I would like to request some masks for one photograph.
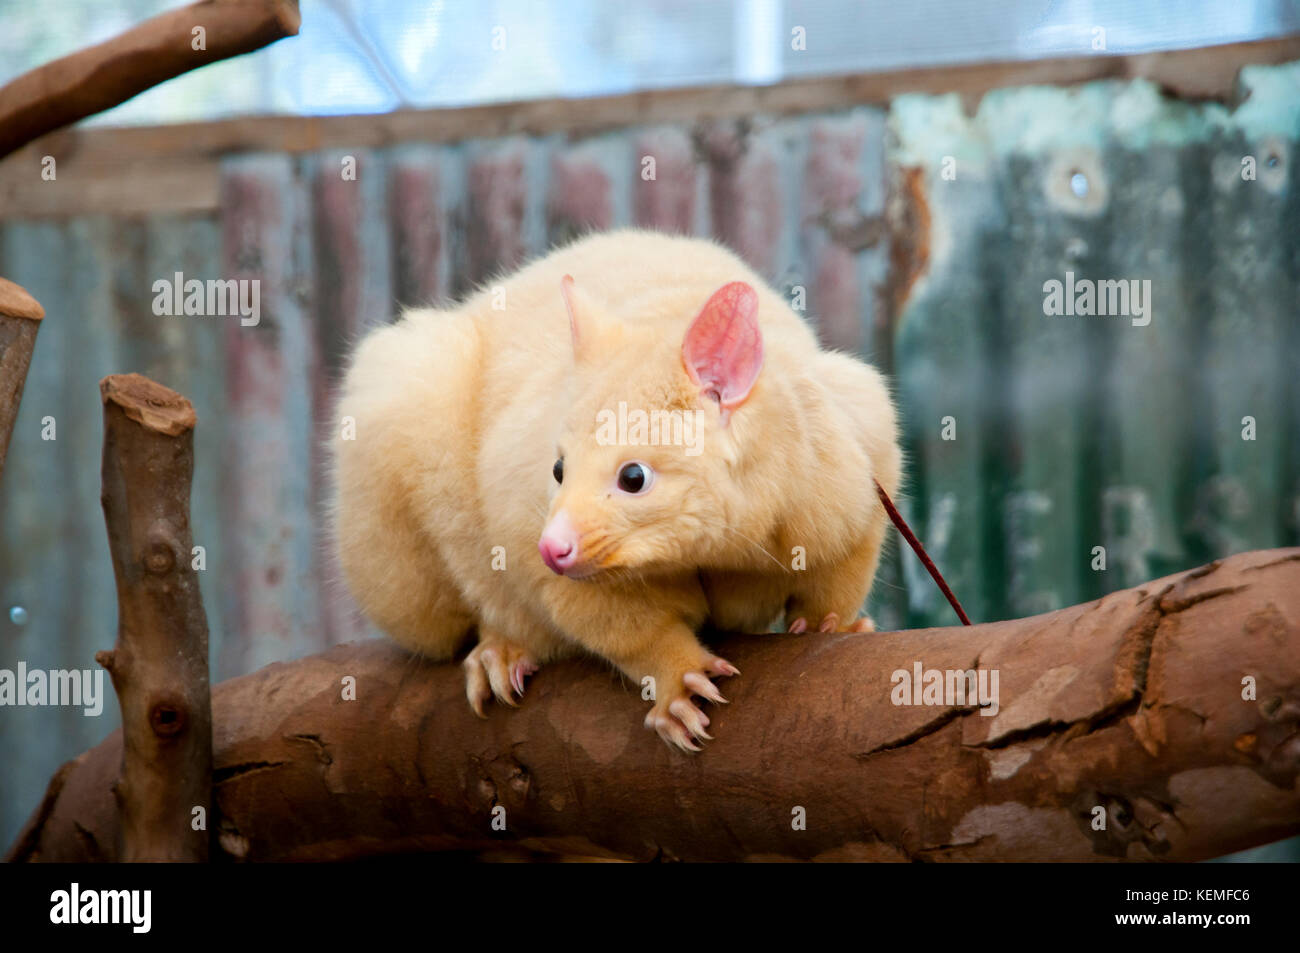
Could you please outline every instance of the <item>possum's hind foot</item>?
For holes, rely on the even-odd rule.
[[[868,616],[864,615],[844,628],[840,628],[840,618],[838,614],[833,612],[825,615],[817,630],[822,633],[841,632],[870,633],[876,631],[874,621]],[[789,625],[788,632],[794,634],[801,634],[807,631],[807,620],[802,616],[794,619]]]
[[[538,664],[524,649],[504,638],[497,636],[480,637],[479,644],[469,653],[463,664],[466,674],[466,693],[471,707],[480,718],[486,717],[483,705],[495,695],[498,701],[511,707],[517,707],[516,696],[523,697],[526,678],[538,671]]]

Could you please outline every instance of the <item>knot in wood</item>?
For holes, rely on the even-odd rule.
[[[172,701],[162,701],[154,704],[150,711],[150,725],[156,736],[163,738],[175,737],[185,728],[186,718],[183,707]]]
[[[167,541],[160,539],[154,539],[149,544],[144,561],[145,568],[151,573],[159,575],[167,574],[173,570],[176,564],[174,550]]]

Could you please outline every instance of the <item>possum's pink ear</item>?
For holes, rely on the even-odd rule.
[[[572,276],[565,274],[561,281],[561,290],[568,314],[572,341],[575,358],[579,359],[592,352],[599,329],[595,310],[588,297],[576,284]]]
[[[686,332],[682,347],[683,360],[690,378],[707,395],[717,399],[722,409],[725,423],[729,411],[743,402],[756,381],[763,363],[763,343],[757,319],[758,298],[755,290],[746,282],[731,282],[714,293]]]

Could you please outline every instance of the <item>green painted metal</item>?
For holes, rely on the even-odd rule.
[[[1237,551],[1300,542],[1296,401],[1300,385],[1300,214],[1296,146],[1300,133],[1300,66],[1244,70],[1246,100],[1237,110],[1165,99],[1150,84],[1109,82],[1068,89],[1035,88],[994,92],[968,117],[955,97],[902,97],[891,109],[892,163],[922,168],[932,227],[930,264],[896,326],[896,359],[911,465],[913,514],[937,548],[936,558],[977,619],[991,620],[1057,608]],[[1048,316],[1046,282],[1131,280],[1150,283],[1149,314]],[[948,624],[950,611],[935,597],[910,599],[910,625]],[[956,440],[943,439],[941,420],[955,416]]]

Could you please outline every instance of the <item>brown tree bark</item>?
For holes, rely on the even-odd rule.
[[[646,860],[1199,860],[1300,833],[1300,549],[1251,552],[1039,617],[973,626],[873,634],[733,636],[719,646],[744,672],[724,683],[732,704],[710,710],[715,740],[698,756],[675,753],[640,725],[646,703],[600,664],[578,660],[542,667],[517,711],[497,707],[481,722],[467,708],[459,666],[419,662],[383,640],[349,645],[222,683],[213,692],[216,750],[214,780],[221,856],[247,860],[340,860],[382,854],[503,848]],[[115,817],[108,791],[122,744],[116,734],[63,768],[9,856],[17,860],[115,860]],[[893,674],[926,668],[999,672],[999,711],[987,717],[969,704],[895,705]],[[491,827],[497,807],[504,808],[505,831]]]
[[[208,857],[212,756],[212,729],[208,664],[208,632],[197,577],[191,563],[192,537],[189,519],[195,414],[188,400],[147,378],[132,374],[108,376],[101,381],[105,425],[102,499],[117,587],[120,633],[114,650],[98,652],[95,659],[109,671],[121,706],[124,744],[119,746],[120,777],[112,786],[120,816],[113,839],[121,845],[116,855],[126,861],[206,861]]]
[[[21,286],[0,277],[0,476],[2,476],[6,457],[37,335],[45,310]]]
[[[162,82],[209,63],[250,52],[297,33],[301,21],[297,0],[202,0],[159,15],[110,40],[53,61],[15,79],[0,89],[0,159],[41,135],[117,105]],[[204,49],[193,49],[195,27],[204,27]]]

